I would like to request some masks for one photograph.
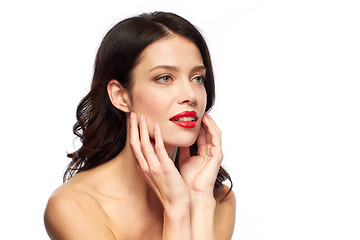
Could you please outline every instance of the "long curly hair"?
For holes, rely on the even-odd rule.
[[[123,20],[114,26],[105,36],[98,50],[94,66],[94,72],[90,92],[82,99],[77,108],[76,116],[78,120],[73,127],[73,133],[82,141],[82,146],[74,152],[66,154],[71,160],[63,177],[64,182],[68,180],[77,173],[88,170],[107,162],[119,154],[124,147],[126,140],[126,117],[125,113],[114,107],[110,101],[107,91],[107,86],[110,80],[115,79],[125,88],[131,90],[132,84],[132,70],[139,61],[139,57],[146,47],[152,43],[171,34],[177,34],[190,40],[200,49],[204,64],[207,70],[204,83],[207,95],[207,102],[206,111],[210,110],[214,103],[215,97],[215,91],[214,78],[211,60],[208,48],[204,39],[198,30],[189,22],[183,18],[173,13],[155,12],[154,13],[144,14]],[[215,189],[219,189],[223,187],[222,182],[228,179],[232,186],[232,182],[228,173],[221,167],[219,171],[215,185]],[[175,164],[178,167],[177,161]]]

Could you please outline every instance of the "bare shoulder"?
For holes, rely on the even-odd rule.
[[[230,188],[224,184],[224,188],[220,189],[220,191],[216,199],[215,222],[215,227],[217,239],[231,239],[232,234],[234,229],[235,220],[236,202],[235,194],[232,190],[229,192]]]
[[[52,195],[49,200],[45,211],[44,218],[46,229],[51,239],[115,239],[107,224],[107,216],[97,201],[85,190],[81,190],[81,186],[74,184],[68,184],[66,183],[56,190]]]

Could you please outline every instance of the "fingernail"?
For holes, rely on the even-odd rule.
[[[130,114],[130,118],[133,119],[134,119],[134,113],[132,111]]]
[[[144,121],[144,116],[142,115],[140,115],[140,121]]]

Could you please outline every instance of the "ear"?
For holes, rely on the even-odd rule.
[[[130,112],[130,97],[128,92],[117,80],[113,79],[108,83],[107,88],[107,90],[109,98],[114,107],[124,112]]]

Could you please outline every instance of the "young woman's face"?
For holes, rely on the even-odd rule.
[[[194,43],[187,39],[177,35],[170,35],[172,36],[158,40],[147,47],[142,54],[139,62],[135,67],[133,71],[133,81],[131,111],[146,116],[150,137],[153,137],[154,124],[158,123],[160,127],[164,141],[167,146],[177,146],[184,147],[192,145],[195,141],[199,132],[201,125],[201,120],[205,110],[206,102],[206,90],[203,82],[206,71],[200,51]]]

